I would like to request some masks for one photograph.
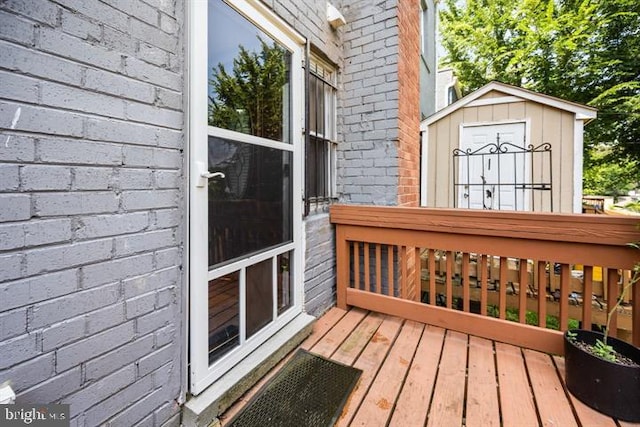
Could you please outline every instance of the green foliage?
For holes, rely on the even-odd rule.
[[[611,159],[611,151],[604,147],[597,147],[590,150],[585,158],[585,166],[583,177],[584,193],[588,195],[604,195],[617,197],[624,194],[640,185],[640,178],[638,175],[639,166],[636,160],[623,163],[618,162]]]
[[[222,63],[213,68],[213,77],[208,81],[213,94],[209,96],[209,125],[237,131],[271,139],[280,140],[282,136],[284,86],[287,81],[287,65],[286,51],[275,43],[271,46],[260,38],[261,48],[260,52],[251,52],[240,45],[238,56],[234,59],[232,73],[228,73]]]
[[[628,210],[635,212],[640,213],[640,202],[630,202],[626,204],[625,203],[624,207],[627,211]],[[637,244],[633,247],[638,248]]]
[[[605,144],[609,148],[608,157],[622,163],[640,158],[640,3],[636,0],[465,0],[445,0],[440,16],[442,44],[447,53],[442,64],[453,67],[466,93],[474,90],[493,79],[599,108],[598,119],[585,129],[585,147]],[[640,163],[632,162],[636,178],[640,173]]]
[[[615,362],[617,359],[615,351],[612,346],[607,344],[603,340],[597,339],[595,344],[593,348],[593,353],[597,356],[603,359],[608,361]]]
[[[527,325],[538,326],[538,315],[536,312],[528,310],[525,315],[525,321]],[[519,322],[519,309],[515,308],[506,308],[506,320],[515,322]],[[546,327],[549,329],[559,330],[559,320],[556,316],[548,315],[546,317]],[[493,305],[487,305],[487,314],[492,317],[499,318],[499,310],[497,306]],[[568,329],[577,329],[579,325],[578,321],[574,319],[569,319],[568,324]]]

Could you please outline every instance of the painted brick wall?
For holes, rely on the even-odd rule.
[[[342,10],[347,22],[344,35],[344,63],[342,111],[343,135],[339,153],[339,179],[338,186],[342,202],[384,205],[396,205],[398,198],[399,173],[398,154],[398,108],[399,92],[398,69],[399,33],[396,0],[375,1],[349,1]]]
[[[72,426],[93,426],[108,422],[117,425],[179,425],[182,334],[181,312],[183,193],[183,37],[181,33],[184,6],[181,0],[9,0],[0,2],[0,381],[10,380],[20,403],[62,402],[71,404]]]
[[[420,15],[415,0],[398,0],[399,55],[398,64],[399,95],[398,114],[398,166],[399,170],[398,205],[405,206],[418,206],[420,194],[420,137],[419,133],[420,119]]]

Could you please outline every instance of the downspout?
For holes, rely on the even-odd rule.
[[[304,79],[305,83],[304,96],[304,121],[303,125],[304,133],[304,146],[302,150],[303,156],[303,161],[301,167],[305,185],[302,190],[304,203],[304,217],[308,216],[310,211],[310,202],[306,194],[306,190],[308,186],[306,170],[306,165],[307,153],[306,151],[310,144],[310,132],[309,128],[310,118],[309,92],[310,84],[310,42],[307,38],[305,46],[305,64],[304,68],[305,72]]]

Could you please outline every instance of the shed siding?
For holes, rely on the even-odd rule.
[[[97,1],[40,0],[1,2],[0,17],[13,30],[0,32],[0,102],[2,134],[0,216],[0,381],[11,381],[19,404],[70,403],[71,425],[133,425],[141,421],[155,425],[178,421],[183,368],[182,259],[184,213],[183,171],[183,0],[106,2]]]
[[[491,104],[473,107],[463,107],[443,117],[429,126],[429,158],[427,186],[427,206],[440,207],[454,207],[452,151],[459,146],[460,135],[460,127],[464,124],[490,123],[505,121],[529,120],[530,124],[527,130],[530,139],[525,143],[537,146],[548,141],[552,146],[553,210],[560,212],[573,212],[573,200],[574,114],[531,101],[520,101],[508,103]],[[551,210],[548,198],[538,194],[533,199],[536,210]],[[535,162],[534,169],[538,180],[549,176],[548,165]],[[478,99],[487,99],[506,96],[498,91],[491,91]]]

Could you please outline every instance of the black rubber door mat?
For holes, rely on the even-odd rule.
[[[269,427],[276,426],[307,427],[326,427],[334,425],[341,413],[343,407],[362,373],[361,370],[329,360],[300,349],[283,367],[278,374],[268,381],[235,418],[232,419],[229,425],[235,427]]]

